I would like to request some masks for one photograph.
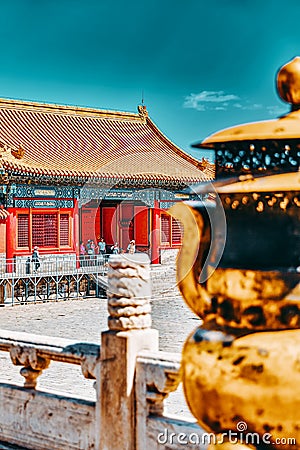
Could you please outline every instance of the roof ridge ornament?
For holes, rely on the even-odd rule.
[[[279,95],[282,100],[292,105],[291,108],[292,111],[299,110],[300,108],[300,57],[297,56],[279,69],[277,76],[277,90]]]
[[[146,118],[148,117],[148,112],[146,106],[147,105],[141,104],[143,105],[138,105],[138,111],[141,117],[145,119]]]
[[[0,158],[11,159],[10,155],[14,156],[14,158],[18,159],[22,159],[24,155],[25,151],[25,150],[22,144],[19,144],[19,147],[17,148],[13,146],[10,146],[5,143],[1,141],[0,142]]]
[[[18,149],[14,148],[11,149],[11,154],[17,159],[22,159],[24,155],[25,151],[25,150],[22,144],[19,144],[19,145]]]

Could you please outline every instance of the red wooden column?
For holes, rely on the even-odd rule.
[[[131,226],[134,216],[134,207],[133,203],[122,202],[118,208],[119,214],[119,222],[118,220],[119,228],[119,246],[126,251],[126,249],[131,239],[133,239],[133,229]]]
[[[79,238],[80,240],[79,231],[79,213],[78,200],[74,198],[74,211],[73,215],[74,227],[73,239],[72,246],[76,253],[76,267],[78,268],[80,267],[79,254]]]
[[[6,272],[11,274],[14,270],[14,265],[13,260],[15,248],[16,228],[16,217],[13,211],[9,208],[8,207],[8,212],[11,212],[10,213],[6,220]]]
[[[152,264],[159,264],[160,262],[159,245],[160,247],[160,220],[159,222],[160,214],[159,203],[156,199],[154,202],[154,207],[152,210],[152,220],[151,241],[151,250],[152,248],[151,256],[151,260]]]

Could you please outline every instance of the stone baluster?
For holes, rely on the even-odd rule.
[[[50,363],[50,359],[43,358],[39,356],[35,348],[13,345],[10,350],[10,356],[13,363],[15,365],[23,366],[21,370],[20,369],[20,374],[25,378],[24,387],[29,388],[35,389],[37,382],[37,378],[41,375],[42,371],[48,367]]]
[[[146,353],[140,353],[137,359],[136,388],[136,410],[137,432],[137,449],[142,449],[150,447],[148,442],[145,446],[145,439],[149,432],[149,428],[148,420],[149,416],[163,417],[164,413],[164,401],[170,393],[176,390],[181,380],[180,365],[180,355],[160,352],[156,353],[144,352]]]
[[[116,449],[131,450],[136,449],[136,436],[135,405],[134,401],[136,362],[137,354],[143,350],[158,351],[158,332],[150,328],[151,324],[150,303],[151,295],[150,272],[150,262],[148,256],[144,254],[125,255],[112,255],[109,260],[108,281],[108,288],[107,292],[109,317],[108,322],[109,330],[102,333],[101,348],[100,380],[97,396],[97,424],[97,449],[102,450]]]
[[[82,361],[81,363],[81,367],[82,373],[86,379],[97,379],[97,372],[99,364],[98,358],[95,358],[95,356],[85,356]]]

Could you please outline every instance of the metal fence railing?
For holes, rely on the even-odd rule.
[[[37,262],[30,257],[18,257],[11,259],[0,258],[0,306],[20,304],[45,302],[81,298],[98,297],[102,298],[106,296],[107,282],[106,271],[107,273],[109,255],[95,255],[76,258],[76,255],[42,255]]]
[[[83,273],[98,273],[102,274],[106,273],[107,269],[109,255],[86,255],[76,259],[76,255],[41,255],[38,260],[34,260],[29,256],[20,256],[10,259],[3,257],[0,258],[0,278],[21,277],[44,276],[51,276],[76,273],[76,272]]]

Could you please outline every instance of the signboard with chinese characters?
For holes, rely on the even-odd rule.
[[[31,200],[15,199],[14,202],[14,206],[18,208],[73,208],[74,204],[73,200]]]
[[[67,186],[44,186],[22,185],[16,185],[14,196],[16,198],[30,198],[30,199],[38,197],[64,199],[62,198],[68,199],[72,199],[78,196],[78,188],[75,188]]]
[[[34,188],[33,191],[34,196],[39,197],[37,196],[44,197],[54,197],[56,196],[56,192],[55,189],[39,188]]]

